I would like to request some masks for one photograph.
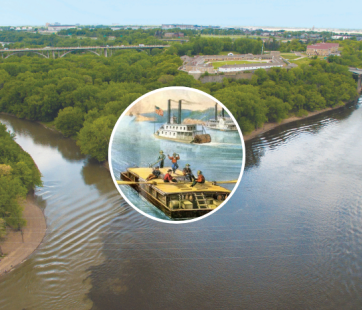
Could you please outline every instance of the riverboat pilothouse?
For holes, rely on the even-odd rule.
[[[211,119],[206,123],[205,127],[209,128],[210,129],[224,131],[232,131],[237,132],[237,127],[236,125],[230,117],[225,117],[225,113],[224,108],[222,108],[220,117],[219,115],[218,117],[217,102],[215,105],[215,119]]]
[[[156,138],[169,140],[184,143],[194,143],[198,144],[207,143],[211,142],[211,136],[204,131],[203,126],[201,130],[197,128],[197,124],[186,124],[182,123],[181,118],[181,100],[179,100],[178,113],[178,117],[174,116],[171,117],[171,100],[168,100],[168,107],[167,122],[158,129],[154,135]]]

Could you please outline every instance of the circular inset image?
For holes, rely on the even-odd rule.
[[[210,95],[195,89],[184,87],[168,87],[153,91],[139,98],[128,107],[117,121],[111,136],[109,148],[110,171],[117,188],[125,200],[141,214],[158,221],[170,223],[183,223],[198,220],[212,214],[223,206],[228,201],[240,182],[245,164],[244,143],[241,131],[235,119],[223,104]]]

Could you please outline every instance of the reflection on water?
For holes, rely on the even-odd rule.
[[[111,154],[111,166],[116,179],[120,180],[120,173],[125,171],[130,167],[147,167],[156,162],[159,155],[159,151],[162,150],[166,156],[176,153],[180,155],[179,165],[179,169],[183,169],[187,163],[191,165],[192,172],[196,175],[197,170],[201,170],[207,181],[221,181],[238,179],[241,172],[243,153],[241,139],[238,132],[222,132],[215,130],[209,130],[213,142],[204,144],[189,144],[153,138],[154,128],[158,128],[162,125],[146,122],[134,122],[134,117],[127,116],[123,116],[121,121],[117,126],[115,134],[113,138]],[[122,193],[128,198],[130,202],[140,210],[151,216],[167,220],[172,220],[151,203],[129,186],[120,186]],[[223,187],[233,191],[235,184],[223,184]],[[171,161],[166,157],[165,162],[165,167],[171,167]]]
[[[336,111],[304,121],[287,125],[259,137],[247,143],[247,167],[239,188],[228,204],[214,215],[195,223],[184,224],[176,227],[140,218],[136,221],[125,221],[120,217],[113,222],[110,229],[114,233],[104,236],[105,263],[91,268],[92,287],[89,296],[94,303],[94,309],[207,309],[358,309],[362,304],[362,271],[360,267],[362,263],[362,189],[361,164],[362,142],[359,135],[362,131],[362,109],[347,108],[342,111]]]
[[[42,244],[30,258],[18,268],[6,275],[0,278],[0,309],[90,309],[93,303],[85,297],[91,287],[88,268],[103,262],[104,257],[102,253],[103,235],[107,233],[108,226],[114,217],[126,211],[128,207],[121,204],[119,195],[116,190],[108,172],[101,165],[86,159],[80,152],[74,141],[64,138],[56,132],[46,129],[38,124],[0,114],[0,120],[16,133],[16,140],[34,159],[43,175],[44,187],[36,189],[36,200],[39,206],[44,209],[47,225],[47,232]]]
[[[350,116],[358,107],[357,105],[350,105],[335,111],[329,111],[322,114],[324,115],[317,115],[313,117],[297,121],[290,124],[282,125],[253,139],[246,142],[246,159],[245,170],[259,165],[261,157],[264,156],[266,148],[271,150],[279,148],[297,138],[302,134],[316,134],[326,126],[344,119]]]
[[[74,155],[80,151],[70,139],[64,139],[71,160],[64,156],[57,142],[59,136],[33,123],[0,116],[1,120],[24,131],[16,139],[34,158],[42,172],[45,186],[37,191],[37,196],[43,201],[48,228],[44,242],[31,258],[14,271],[0,279],[0,309],[259,309],[360,309],[362,304],[362,209],[362,182],[361,169],[362,139],[362,108],[351,108],[283,127],[253,140],[247,144],[247,165],[240,187],[227,205],[213,215],[195,223],[179,225],[170,225],[153,221],[139,214],[121,200],[107,172],[99,165],[82,157],[76,160]],[[51,141],[39,143],[46,134]]]

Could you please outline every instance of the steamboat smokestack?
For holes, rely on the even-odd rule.
[[[224,117],[225,112],[223,107],[222,109],[222,117]]]
[[[167,119],[167,123],[170,124],[171,116],[171,101],[169,98],[168,102],[168,106]]]
[[[181,124],[181,104],[182,100],[179,100],[178,111],[178,124]]]
[[[215,105],[215,120],[217,120],[217,102]]]

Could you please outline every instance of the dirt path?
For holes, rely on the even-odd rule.
[[[33,194],[28,194],[24,208],[23,215],[27,222],[26,226],[23,230],[23,234],[19,231],[10,230],[5,239],[0,243],[3,253],[6,254],[4,257],[0,258],[0,276],[3,274],[8,272],[27,259],[29,255],[31,255],[40,244],[45,236],[46,228],[46,223],[44,215],[41,209],[34,204]]]

